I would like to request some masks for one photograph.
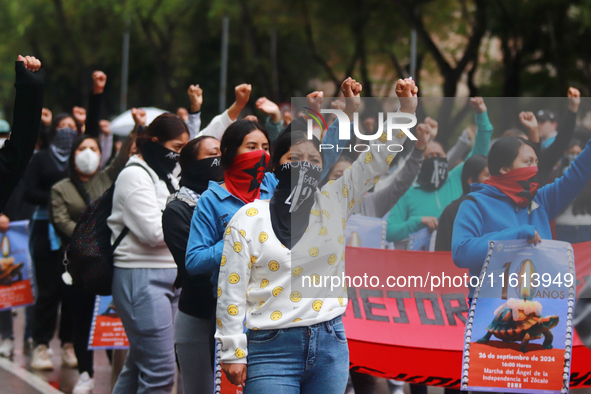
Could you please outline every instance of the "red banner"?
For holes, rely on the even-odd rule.
[[[349,302],[346,313],[343,318],[349,343],[351,365],[353,369],[372,375],[426,385],[459,388],[465,325],[468,308],[466,298],[468,291],[464,286],[457,286],[466,279],[467,270],[457,268],[453,263],[449,252],[422,252],[353,248],[346,248],[347,275],[354,283],[348,288]],[[591,351],[583,346],[579,338],[575,334],[570,388],[591,387]],[[577,279],[577,291],[581,290],[586,280],[591,280],[591,243],[573,245]]]

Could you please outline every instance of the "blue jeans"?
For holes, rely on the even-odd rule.
[[[556,232],[557,240],[568,242],[572,244],[591,241],[591,225],[572,226],[560,225],[556,225]]]
[[[349,371],[349,354],[347,341],[343,324],[340,316],[332,320],[306,327],[301,327],[273,330],[251,330],[247,331],[248,343],[247,378],[243,394],[343,394],[346,389]]]

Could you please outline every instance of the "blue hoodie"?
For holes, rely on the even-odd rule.
[[[586,146],[562,177],[547,185],[539,190],[528,208],[518,208],[511,199],[495,187],[485,184],[472,184],[470,196],[476,200],[467,199],[461,204],[453,227],[452,250],[452,257],[455,265],[461,268],[468,268],[471,276],[478,276],[488,253],[488,241],[512,240],[533,238],[536,230],[542,239],[551,239],[552,235],[549,222],[553,219],[573,201],[591,179],[591,140]],[[469,296],[472,296],[474,289],[472,288]]]

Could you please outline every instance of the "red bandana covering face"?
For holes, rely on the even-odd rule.
[[[258,150],[238,155],[235,157],[232,166],[225,170],[225,184],[228,191],[241,200],[246,203],[252,202],[260,197],[260,185],[264,179],[265,173],[269,159],[269,155],[263,150]]]
[[[516,169],[504,174],[492,176],[487,180],[484,183],[495,187],[512,199],[518,207],[523,208],[527,207],[537,193],[539,184],[535,182],[531,182],[531,179],[537,174],[538,170],[537,166],[525,167]]]

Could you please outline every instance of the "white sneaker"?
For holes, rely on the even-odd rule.
[[[68,343],[64,344],[61,350],[62,364],[67,366],[71,368],[76,368],[78,365],[78,361],[75,354],[74,348],[72,343]]]
[[[14,341],[11,339],[4,339],[0,345],[0,357],[3,357],[8,358],[12,357],[14,350]]]
[[[76,385],[73,390],[72,394],[90,394],[94,388],[95,383],[93,378],[90,378],[89,374],[87,372],[83,372],[80,376],[80,377]]]
[[[38,345],[34,350],[32,359],[31,364],[31,368],[38,370],[53,370],[54,366],[52,361],[53,351],[45,345]]]

